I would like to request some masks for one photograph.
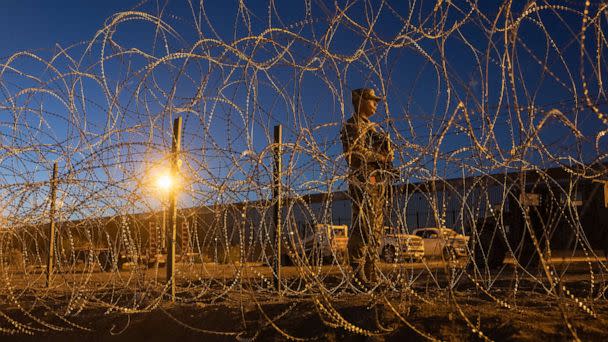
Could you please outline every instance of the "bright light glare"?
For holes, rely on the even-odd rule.
[[[173,185],[173,181],[170,175],[166,174],[162,174],[157,180],[157,182],[156,182],[158,187],[163,190],[169,190]]]

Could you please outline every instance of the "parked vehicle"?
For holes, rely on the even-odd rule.
[[[310,224],[305,227],[303,236],[293,236],[289,237],[289,242],[282,251],[282,259],[284,264],[298,264],[297,259],[300,259],[299,263],[306,262],[312,264],[329,263],[335,260],[341,263],[346,261],[348,237],[348,225],[335,225],[318,223],[320,224]]]
[[[467,257],[468,253],[467,245],[470,237],[459,234],[453,230],[448,228],[421,228],[414,230],[413,234],[423,239],[425,257],[430,258],[441,258],[444,260],[452,260]]]
[[[403,260],[408,261],[421,261],[424,257],[425,253],[423,240],[421,237],[414,235],[400,232],[398,228],[394,227],[384,227],[384,234],[383,234],[380,246],[380,257],[383,261],[391,263],[399,262]]]

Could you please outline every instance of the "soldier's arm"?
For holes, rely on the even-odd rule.
[[[394,150],[393,143],[390,137],[391,136],[387,134],[387,138],[388,150],[387,159],[392,162],[394,159]]]
[[[385,162],[393,160],[389,154],[385,154],[375,149],[368,147],[365,143],[365,138],[366,132],[358,127],[352,125],[346,128],[346,132],[347,138],[350,138],[348,146],[348,150],[344,152],[350,155],[351,159],[353,157],[358,158],[362,161],[367,163],[372,162]]]
[[[394,150],[392,141],[389,134],[382,131],[380,132],[373,132],[374,140],[374,146],[378,147],[379,153],[385,156],[386,160],[390,161],[394,161]]]

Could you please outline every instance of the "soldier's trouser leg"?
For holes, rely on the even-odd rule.
[[[378,257],[378,251],[383,225],[383,221],[384,187],[380,185],[360,184],[349,184],[349,192],[351,196],[352,204],[352,226],[351,235],[348,242],[349,261],[356,276],[363,282],[376,281],[376,274],[375,270]]]
[[[365,203],[364,192],[360,184],[349,184],[349,192],[352,202],[351,231],[347,245],[349,262],[352,269],[359,281],[367,283],[367,278],[365,274],[364,268],[366,261],[368,233],[367,231]]]
[[[366,245],[361,235],[361,233],[358,229],[358,231],[353,231],[353,235],[349,238],[348,245],[348,249],[349,263],[356,278],[360,281],[365,285],[368,283],[368,280],[365,273],[365,266],[366,262],[365,258],[366,254]]]
[[[369,196],[370,209],[369,232],[370,232],[367,243],[367,250],[365,268],[365,273],[368,280],[374,283],[378,281],[377,270],[378,255],[384,223],[384,219],[383,210],[385,202],[385,187],[379,183],[375,185],[370,185],[367,192]]]

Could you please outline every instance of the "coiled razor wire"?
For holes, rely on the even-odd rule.
[[[604,85],[607,5],[602,2],[534,1],[493,4],[477,1],[356,1],[281,3],[270,0],[260,9],[241,0],[225,17],[211,16],[212,2],[175,2],[162,11],[144,1],[129,11],[113,14],[90,40],[48,51],[21,51],[0,59],[0,296],[6,305],[0,308],[0,333],[29,335],[95,329],[85,317],[91,309],[130,315],[160,310],[183,327],[201,333],[254,340],[267,328],[290,340],[307,340],[319,337],[294,332],[288,318],[308,306],[328,328],[369,336],[388,336],[404,326],[423,339],[442,340],[443,335],[409,316],[413,307],[437,308],[469,335],[488,340],[497,335],[481,325],[481,314],[470,310],[470,298],[485,298],[502,315],[535,312],[528,299],[532,294],[549,302],[571,339],[580,339],[581,316],[606,329],[607,263],[600,250],[608,250],[608,223],[601,200],[608,176],[608,118]],[[351,115],[350,91],[362,87],[372,88],[386,97],[373,120],[392,137],[398,173],[386,209],[387,225],[407,234],[420,227],[448,227],[470,238],[464,259],[449,255],[416,263],[380,263],[379,283],[363,291],[339,250],[323,256],[321,247],[306,248],[306,239],[317,224],[350,225],[350,208],[346,176],[348,172],[339,137],[340,127]],[[224,330],[188,322],[166,310],[168,289],[163,270],[168,198],[154,183],[168,168],[173,119],[180,116],[184,123],[179,180],[177,301],[202,309],[222,303],[235,306],[253,305],[263,323],[258,325],[234,324],[234,329]],[[274,290],[272,266],[277,256],[273,215],[273,125],[283,125],[283,260],[282,294]],[[348,298],[357,298],[369,309],[383,306],[397,318],[395,326],[378,319],[372,328],[346,317],[341,309]],[[57,187],[55,271],[47,288],[45,281],[49,239],[50,175],[55,161],[60,166]],[[491,249],[503,248],[507,261],[496,264]],[[234,23],[230,33],[222,32],[219,21]],[[570,253],[559,264],[558,249]],[[289,303],[277,312],[270,303]],[[522,232],[513,233],[517,219]]]

